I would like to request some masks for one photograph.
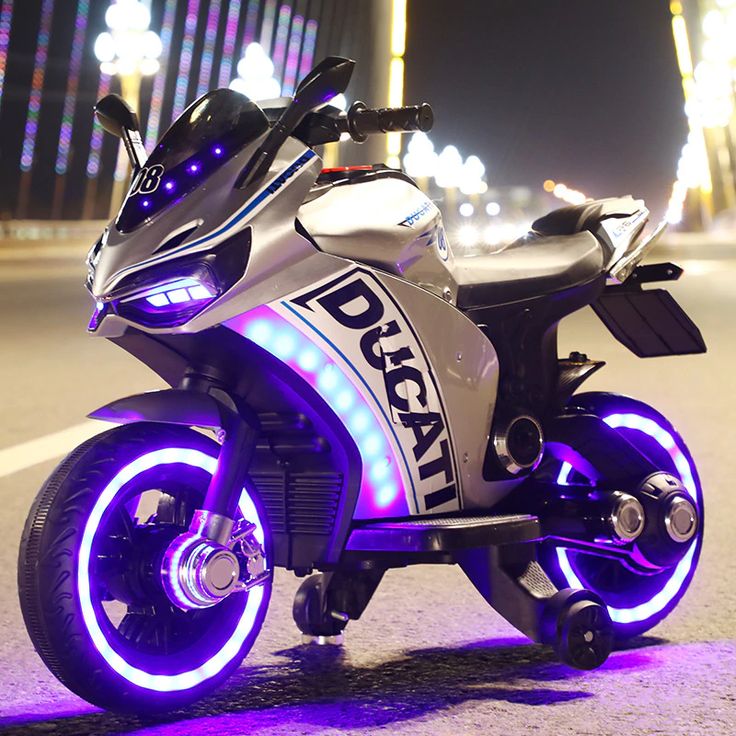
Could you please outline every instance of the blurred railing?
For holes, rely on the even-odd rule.
[[[94,241],[107,225],[107,220],[80,220],[76,221],[64,220],[6,220],[0,222],[0,241],[56,241],[81,240]]]

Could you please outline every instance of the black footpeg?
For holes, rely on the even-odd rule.
[[[495,515],[497,516],[431,518],[386,522],[372,522],[356,528],[352,531],[347,546],[349,551],[374,552],[403,552],[408,553],[449,552],[457,550],[510,544],[533,541],[541,537],[538,517],[530,515]]]

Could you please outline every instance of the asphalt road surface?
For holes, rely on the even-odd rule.
[[[640,361],[615,342],[588,309],[568,320],[562,332],[562,349],[579,349],[608,362],[587,387],[624,392],[646,400],[669,416],[684,436],[699,463],[707,507],[706,540],[698,574],[685,599],[670,618],[627,650],[616,651],[598,672],[579,673],[557,664],[550,649],[530,644],[484,603],[457,568],[424,566],[389,573],[362,619],[348,626],[345,648],[301,649],[289,611],[298,580],[279,570],[271,606],[262,635],[242,669],[213,697],[161,724],[99,712],[65,690],[45,669],[25,634],[16,596],[16,555],[23,521],[38,487],[61,455],[91,430],[82,421],[87,411],[118,396],[159,387],[158,379],[113,345],[87,337],[84,330],[90,307],[81,285],[82,267],[72,258],[37,259],[12,251],[0,244],[0,503],[0,733],[101,734],[340,734],[345,733],[444,734],[736,734],[736,468],[734,446],[736,419],[736,260],[686,258],[687,275],[671,289],[702,330],[710,347],[708,355]]]

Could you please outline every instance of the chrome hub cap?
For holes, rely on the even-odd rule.
[[[676,496],[669,504],[665,517],[665,526],[670,538],[677,542],[688,542],[694,535],[698,527],[697,513],[693,504],[687,498],[680,496]]]
[[[623,542],[629,542],[634,540],[642,533],[645,523],[645,514],[644,509],[639,500],[629,494],[619,493],[616,503],[610,518],[612,528],[619,540]]]
[[[186,610],[209,607],[219,602],[230,594],[237,585],[240,577],[240,564],[235,554],[229,549],[215,542],[190,533],[185,533],[176,538],[167,549],[162,564],[161,573],[165,591],[170,600],[181,609]]]

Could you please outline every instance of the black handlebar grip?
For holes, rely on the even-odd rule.
[[[357,101],[351,105],[347,115],[347,124],[348,130],[353,140],[360,142],[365,141],[368,135],[378,133],[424,131],[429,131],[432,127],[434,121],[432,108],[427,102],[420,105],[395,108],[369,109],[361,102]]]

